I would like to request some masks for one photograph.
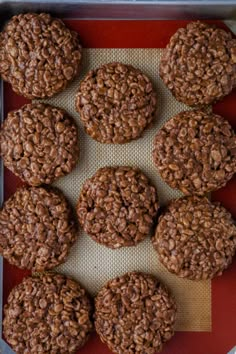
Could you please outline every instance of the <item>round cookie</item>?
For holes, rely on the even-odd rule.
[[[230,213],[218,203],[212,203],[205,197],[203,198],[194,196],[192,197],[185,197],[172,201],[164,213],[160,217],[153,240],[153,245],[158,254],[159,259],[170,272],[174,273],[180,277],[195,280],[201,280],[210,279],[221,274],[230,264],[235,253],[236,247],[236,227]]]
[[[231,92],[236,84],[236,39],[233,39],[231,33],[211,25],[199,21],[188,23],[187,28],[180,28],[170,39],[169,43],[164,51],[160,64],[159,73],[163,81],[178,101],[182,102],[190,106],[208,105],[222,98]]]
[[[89,135],[94,139],[102,143],[108,143],[119,144],[126,143],[141,136],[144,131],[154,118],[157,102],[156,94],[152,84],[148,77],[139,70],[131,66],[116,62],[103,65],[97,69],[89,71],[80,84],[79,89],[76,95],[76,109],[79,113],[86,132]]]
[[[232,177],[236,171],[236,136],[228,121],[216,114],[196,110],[182,112],[170,119],[158,132],[154,141],[153,160],[162,178],[173,188],[180,189],[184,194],[189,195],[195,194],[202,195],[225,186]]]
[[[101,244],[113,249],[128,246],[134,246],[148,236],[151,230],[159,206],[155,187],[151,185],[149,180],[139,169],[125,166],[119,167],[105,167],[98,170],[95,175],[86,181],[83,186],[80,194],[77,206],[77,213],[79,221],[84,231],[92,237],[92,239]]]
[[[0,73],[3,79],[11,84],[13,89],[16,93],[29,99],[50,97],[59,92],[65,89],[68,84],[78,73],[80,68],[82,48],[79,41],[77,33],[68,29],[62,21],[52,17],[48,14],[44,13],[37,14],[33,13],[26,13],[17,15],[11,18],[0,35]]]
[[[109,348],[113,353],[122,354],[126,353],[147,354],[153,354],[162,350],[163,344],[173,336],[176,313],[176,305],[174,300],[167,290],[154,276],[143,273],[131,272],[109,281],[99,292],[95,300],[95,328],[102,341],[107,344]]]
[[[27,269],[31,269],[37,272],[52,268],[64,262],[72,245],[75,241],[77,237],[77,230],[75,222],[72,215],[72,210],[62,193],[55,189],[47,190],[41,187],[24,187],[19,189],[4,203],[3,207],[0,211],[0,253],[12,264],[20,268]]]
[[[9,112],[7,118],[3,123],[0,133],[0,140],[1,154],[5,166],[24,181],[31,185],[36,186],[42,184],[49,184],[58,178],[71,172],[78,160],[79,154],[77,126],[75,122],[64,110],[42,103],[30,103],[17,110]]]
[[[26,353],[56,353],[60,354],[71,353],[76,353],[78,349],[82,347],[88,339],[93,326],[92,325],[91,317],[92,307],[88,296],[80,284],[63,275],[47,273],[37,276],[24,278],[22,282],[11,291],[4,309],[3,333],[6,339],[13,349],[17,354]]]

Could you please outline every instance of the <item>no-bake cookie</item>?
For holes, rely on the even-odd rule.
[[[42,103],[30,103],[17,110],[9,112],[7,118],[3,123],[0,133],[0,153],[3,159],[5,166],[24,181],[31,185],[49,184],[60,177],[65,175],[71,172],[77,163],[79,156],[78,135],[76,123],[63,109]]]
[[[180,189],[184,194],[189,195],[195,194],[202,195],[220,188],[224,186],[232,177],[236,171],[236,135],[227,120],[220,116],[212,113],[207,113],[203,111],[196,110],[182,112],[173,117],[168,121],[164,125],[157,133],[154,141],[153,160],[162,178],[173,188]]]
[[[215,26],[198,21],[189,23],[185,28],[180,28],[170,39],[161,59],[159,71],[161,77],[164,83],[176,98],[178,100],[190,106],[199,106],[211,104],[229,94],[236,85],[236,39],[232,37],[231,33]]]
[[[95,300],[95,328],[102,341],[107,344],[109,348],[113,353],[120,354],[128,353],[153,354],[162,350],[163,344],[173,336],[176,313],[176,305],[174,300],[167,290],[154,276],[143,273],[131,272],[111,280],[100,290]]]
[[[52,268],[64,262],[71,248],[77,237],[77,233],[76,222],[72,215],[72,210],[66,199],[60,191],[56,189],[47,189],[40,187],[24,187],[19,189],[3,204],[3,208],[0,211],[0,254],[12,264],[20,268],[27,269],[31,269],[34,271],[41,271]]]
[[[81,82],[76,97],[76,110],[80,113],[80,117],[85,129],[86,133],[96,140],[102,143],[108,143],[119,144],[126,143],[141,136],[143,132],[153,120],[156,109],[157,101],[157,97],[152,84],[149,78],[139,70],[130,65],[126,65],[121,63],[109,63],[89,72]]]
[[[231,263],[236,250],[236,226],[230,213],[222,206],[218,203],[212,203],[205,197],[199,197],[195,196],[180,198],[171,202],[164,213],[160,216],[153,241],[153,245],[158,254],[159,259],[170,272],[174,273],[180,277],[195,280],[210,279],[221,274]]]
[[[3,79],[10,83],[13,89],[16,93],[29,99],[50,97],[59,92],[65,89],[69,82],[72,81],[79,71],[81,63],[82,48],[77,33],[68,29],[60,19],[54,18],[48,14],[44,13],[37,14],[33,13],[15,15],[6,25],[0,35],[0,73]]]
[[[37,276],[25,278],[21,283],[11,290],[4,308],[4,314],[3,329],[5,338],[17,354],[28,353],[56,353],[61,354],[70,353],[74,353],[85,344],[89,337],[92,327],[92,307],[88,296],[80,284],[63,275],[48,273]]]
[[[145,237],[149,235],[159,206],[155,187],[151,184],[148,178],[137,168],[127,167],[124,166],[120,167],[107,167],[99,169],[94,176],[88,179],[84,184],[81,191],[77,205],[77,213],[79,221],[84,231],[88,234],[97,242],[111,248],[118,248],[126,246],[133,246],[142,241]]]

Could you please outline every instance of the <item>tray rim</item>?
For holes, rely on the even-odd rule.
[[[66,18],[70,18],[76,15],[76,18],[81,19],[142,19],[146,20],[157,19],[201,19],[207,19],[211,18],[222,19],[236,18],[235,4],[235,0],[65,0],[61,1],[55,0],[29,0],[25,1],[15,0],[0,0],[0,17],[1,21],[14,14],[22,12],[27,8],[27,11],[32,12],[42,11],[42,7],[44,12],[51,12],[55,14],[62,14]]]

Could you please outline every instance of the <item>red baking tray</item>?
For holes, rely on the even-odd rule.
[[[212,332],[176,332],[176,334],[166,345],[162,353],[165,354],[226,354],[236,343],[236,327],[235,323],[236,313],[236,261],[234,260],[233,264],[222,276],[212,281]],[[91,48],[164,48],[168,42],[169,38],[179,27],[185,26],[190,21],[143,21],[85,20],[66,20],[67,25],[71,28],[79,32],[84,47]],[[226,187],[212,194],[212,198],[221,202],[233,215],[236,219],[236,176],[227,185]],[[220,114],[229,120],[232,125],[236,128],[236,90],[222,101],[213,106],[214,112]],[[20,270],[15,267],[11,266],[5,261],[4,266],[4,303],[13,286],[20,282],[23,277],[30,272]],[[9,86],[5,83],[4,90],[4,97],[5,117],[9,110],[19,108],[22,104],[27,103],[27,100],[14,94]],[[111,353],[95,334],[94,334],[87,344],[78,352],[81,354],[106,354]],[[14,176],[5,168],[4,177],[4,193],[6,199],[22,184],[19,179]],[[217,23],[218,26],[226,28],[224,24],[218,21],[209,21]]]

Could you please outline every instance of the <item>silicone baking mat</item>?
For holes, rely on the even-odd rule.
[[[43,101],[65,109],[76,119],[79,129],[81,156],[80,161],[74,171],[54,184],[66,194],[75,208],[82,185],[86,179],[94,174],[100,167],[118,165],[138,166],[145,172],[156,186],[161,204],[165,204],[170,200],[177,197],[181,194],[167,186],[158,175],[152,160],[153,139],[158,129],[173,115],[188,108],[182,104],[178,103],[166,88],[157,75],[162,49],[139,48],[135,49],[119,49],[114,48],[98,49],[84,49],[83,71],[78,79],[63,92],[51,99]],[[74,99],[80,80],[88,70],[112,61],[118,61],[138,67],[150,77],[158,94],[158,110],[153,125],[144,133],[142,138],[127,144],[117,145],[112,144],[108,145],[99,143],[87,136],[84,131],[78,115],[75,110],[75,104]],[[158,261],[157,255],[152,246],[149,238],[135,247],[122,248],[118,250],[111,250],[96,243],[81,230],[78,241],[71,252],[67,262],[57,269],[62,272],[73,276],[77,279],[94,295],[108,279],[111,279],[130,270],[142,271],[154,274],[167,284],[176,298],[178,306],[178,314],[176,326],[176,330],[200,330],[204,331],[211,330],[211,286],[210,281],[200,282],[195,282],[178,278],[167,271]]]
[[[83,71],[78,79],[63,93],[47,101],[64,108],[78,121],[81,155],[77,168],[68,176],[58,181],[55,185],[62,189],[75,206],[81,186],[85,179],[91,176],[99,167],[107,165],[128,165],[139,166],[150,178],[157,187],[160,200],[162,204],[179,195],[165,185],[159,177],[152,163],[151,156],[153,137],[163,122],[179,111],[188,108],[174,100],[158,77],[158,66],[161,50],[165,45],[170,35],[178,28],[187,22],[173,21],[79,21],[73,20],[66,23],[80,33],[84,46],[88,48],[84,52]],[[176,298],[179,307],[176,329],[184,332],[178,332],[173,340],[167,346],[163,353],[180,354],[200,353],[204,354],[225,353],[234,345],[234,337],[229,329],[224,333],[230,321],[230,316],[236,309],[236,302],[233,292],[232,274],[235,264],[220,278],[211,282],[194,282],[180,279],[169,273],[160,265],[148,239],[136,247],[113,251],[98,245],[81,231],[78,241],[74,247],[67,262],[57,269],[71,275],[80,280],[91,293],[95,294],[103,283],[112,277],[130,270],[141,270],[153,273],[169,286]],[[110,61],[120,61],[138,67],[151,77],[159,97],[157,115],[153,126],[144,134],[143,138],[128,144],[120,146],[104,145],[96,142],[86,136],[80,124],[78,115],[74,109],[74,93],[83,74],[89,69]],[[9,290],[26,272],[19,271],[5,263],[4,282],[4,295],[6,296]],[[14,95],[6,84],[5,95],[5,115],[8,110],[21,106],[25,100]],[[212,109],[231,119],[232,109],[234,105],[233,100],[236,94],[233,94]],[[109,353],[109,350],[95,337],[79,352],[89,354],[94,352],[94,347],[98,353]],[[12,193],[20,182],[5,170],[5,199]],[[224,190],[214,194],[213,198],[223,198],[231,188],[232,194],[236,189],[234,180]],[[223,284],[226,290],[231,287],[231,294],[228,290],[224,306],[227,311],[221,314],[222,303],[219,296]],[[234,208],[233,193],[230,198],[225,198],[226,206]],[[215,335],[215,331],[219,325],[217,318],[221,319],[221,330],[219,335]],[[193,345],[201,338],[202,349]]]

